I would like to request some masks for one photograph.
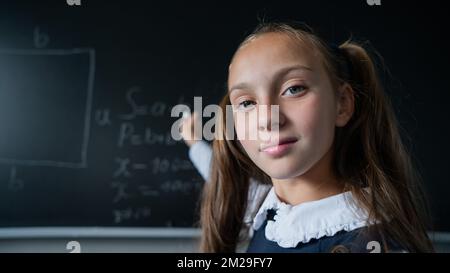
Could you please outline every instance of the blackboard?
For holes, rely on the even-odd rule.
[[[135,17],[113,6],[110,16],[102,17],[103,23],[97,21],[99,7],[83,10],[70,9],[63,0],[61,5],[43,2],[39,6],[31,1],[16,4],[9,3],[7,8],[1,8],[2,25],[1,32],[3,37],[0,49],[0,88],[1,144],[0,227],[60,226],[192,227],[197,220],[198,196],[204,181],[189,161],[187,145],[170,137],[171,124],[179,118],[171,118],[171,106],[181,103],[192,106],[194,95],[202,95],[204,102],[212,103],[211,98],[219,95],[223,86],[217,72],[222,60],[215,65],[211,53],[185,47],[177,42],[178,38],[171,41],[151,30],[151,22],[147,27],[137,22],[145,17]],[[116,16],[123,17],[118,22]],[[91,23],[84,21],[90,17]]]
[[[419,163],[430,198],[437,230],[450,231],[449,178],[440,170],[445,170],[449,151],[447,118],[450,110],[443,103],[449,98],[445,64],[449,56],[445,46],[439,40],[439,26],[444,25],[442,11],[427,2],[420,7],[409,7],[409,13],[397,19],[402,6],[382,1],[381,6],[369,5],[367,1],[283,1],[241,4],[237,7],[231,4],[200,4],[180,2],[172,5],[139,1],[81,1],[81,5],[68,5],[66,1],[2,1],[0,8],[0,227],[52,226],[161,227],[193,227],[198,219],[198,200],[203,181],[189,160],[187,146],[170,138],[171,125],[177,118],[170,117],[170,107],[180,103],[193,107],[193,96],[201,96],[205,105],[218,102],[224,92],[228,62],[239,42],[262,18],[305,21],[331,42],[341,42],[351,35],[370,40],[385,58],[386,63],[397,80],[389,91],[402,126],[412,139],[411,146]],[[419,19],[424,9],[435,16],[434,22]],[[439,52],[439,58],[430,58],[429,51]],[[435,132],[440,121],[439,134],[430,135],[424,131]],[[434,71],[415,68],[432,67]],[[422,90],[433,93],[433,99]]]
[[[42,49],[24,50],[0,50],[1,66],[0,71],[2,131],[0,141],[2,145],[0,162],[10,167],[2,198],[2,225],[124,225],[187,226],[192,225],[195,200],[202,183],[186,156],[186,150],[182,144],[173,140],[170,135],[170,99],[145,96],[146,91],[140,86],[133,86],[123,91],[123,100],[117,99],[119,105],[106,105],[103,109],[92,110],[95,75],[95,48],[64,50]],[[121,101],[125,102],[122,109],[115,111],[115,107],[121,107]],[[183,213],[178,214],[180,208],[189,208]]]

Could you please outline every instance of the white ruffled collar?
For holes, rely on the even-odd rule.
[[[369,224],[367,212],[361,208],[357,207],[351,192],[346,192],[315,201],[306,202],[298,205],[293,206],[280,201],[272,187],[256,215],[253,222],[253,229],[256,230],[260,228],[266,219],[268,209],[276,209],[277,213],[274,217],[274,221],[267,221],[265,232],[265,236],[269,240],[277,242],[282,247],[295,247],[300,243],[306,243],[313,239],[318,239],[325,236],[332,236],[340,231],[351,231]]]

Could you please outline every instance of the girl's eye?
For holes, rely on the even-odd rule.
[[[255,105],[255,102],[249,100],[245,100],[245,101],[240,102],[238,105],[240,109],[249,109],[251,108],[247,106],[254,105]]]
[[[295,86],[292,86],[286,89],[283,93],[289,96],[297,95],[298,94],[306,90],[306,87],[304,86],[299,85]]]

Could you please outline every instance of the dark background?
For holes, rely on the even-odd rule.
[[[0,81],[0,172],[0,226],[192,226],[202,179],[188,162],[187,149],[183,143],[155,142],[132,146],[129,141],[118,147],[118,135],[123,125],[130,125],[142,136],[147,127],[156,134],[170,133],[171,123],[177,119],[170,117],[170,106],[182,102],[193,106],[193,96],[203,96],[203,105],[218,102],[224,91],[228,63],[239,42],[256,26],[259,20],[292,20],[305,22],[329,42],[340,43],[352,35],[357,40],[366,41],[382,55],[389,71],[382,74],[399,119],[406,144],[413,152],[429,197],[435,230],[450,231],[450,182],[447,174],[449,149],[449,100],[447,23],[448,9],[439,1],[381,1],[381,6],[369,6],[365,0],[343,1],[295,1],[203,3],[190,2],[110,1],[82,1],[82,6],[69,6],[62,1],[0,1]],[[137,104],[153,109],[154,104],[167,107],[163,114],[151,114],[150,110],[129,120],[122,116],[132,111],[125,94],[134,89],[133,97]],[[129,159],[129,164],[146,163],[146,170],[130,170],[129,176],[113,176],[119,167],[118,160]],[[84,53],[67,56],[33,55],[28,53],[50,50],[71,50],[75,48],[90,49]],[[89,66],[92,55],[96,61],[90,109],[86,109]],[[88,126],[90,134],[84,165],[79,162],[84,126]],[[104,126],[96,122],[96,114],[107,109],[112,123]],[[67,166],[49,166],[42,163],[43,159],[68,162]],[[117,201],[118,185],[125,185],[128,196]],[[142,188],[158,191],[158,195],[143,194]],[[90,120],[85,124],[85,113],[90,113]],[[17,54],[18,50],[24,50],[29,54]]]

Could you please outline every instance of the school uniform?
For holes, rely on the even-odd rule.
[[[236,251],[257,252],[286,252],[379,252],[384,250],[382,239],[367,233],[367,226],[377,224],[368,220],[368,213],[356,205],[356,200],[350,192],[346,192],[318,200],[303,203],[293,206],[280,201],[271,185],[264,185],[253,179],[250,179],[247,207],[243,221],[244,226],[239,237],[243,238]],[[189,156],[194,165],[206,181],[209,175],[212,149],[206,142],[201,141],[194,144],[189,151]],[[392,241],[388,241],[388,248],[396,252],[401,251],[400,247]]]
[[[368,252],[372,250],[370,241],[378,242],[381,248],[381,240],[367,237],[365,233],[368,223],[368,216],[365,211],[357,207],[351,193],[347,192],[315,201],[307,202],[294,206],[281,202],[272,187],[258,211],[252,224],[253,234],[246,252],[310,252]]]

